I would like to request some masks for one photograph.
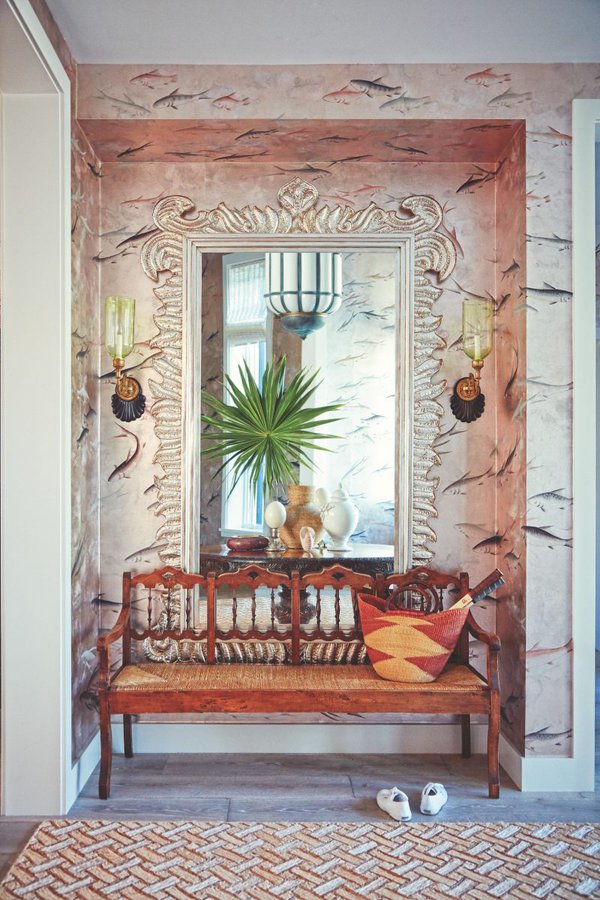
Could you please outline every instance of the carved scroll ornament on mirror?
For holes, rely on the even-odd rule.
[[[161,352],[152,360],[156,376],[149,383],[158,447],[155,459],[164,472],[156,478],[157,498],[156,513],[162,520],[157,532],[163,563],[177,566],[194,564],[189,548],[200,516],[186,480],[190,472],[189,423],[190,372],[186,370],[186,321],[191,260],[195,251],[245,248],[310,249],[389,249],[397,251],[396,376],[397,428],[396,526],[399,570],[427,562],[434,555],[430,545],[437,539],[430,520],[436,517],[435,495],[438,482],[431,470],[439,461],[435,449],[443,410],[437,400],[446,385],[438,376],[442,361],[437,357],[447,344],[437,332],[442,318],[433,313],[433,304],[442,292],[427,274],[434,272],[440,282],[452,272],[457,257],[453,243],[437,230],[443,220],[441,206],[429,196],[409,196],[400,205],[399,213],[377,207],[373,202],[364,208],[320,205],[317,188],[296,177],[278,190],[278,206],[231,208],[223,202],[211,210],[196,210],[191,200],[181,196],[166,197],[157,203],[153,217],[158,230],[142,247],[141,258],[144,272],[160,285],[153,290],[162,307],[154,318],[158,331],[150,345]]]

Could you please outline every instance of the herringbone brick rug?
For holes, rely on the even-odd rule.
[[[159,898],[294,898],[444,898],[570,898],[600,896],[600,826],[588,824],[424,823],[263,823],[115,822],[57,820],[42,823],[0,886],[1,898]]]

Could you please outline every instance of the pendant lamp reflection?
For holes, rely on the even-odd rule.
[[[143,414],[145,407],[145,399],[138,381],[123,374],[124,359],[132,351],[134,344],[135,312],[135,299],[117,296],[105,297],[105,341],[107,352],[112,356],[116,379],[115,392],[112,397],[112,408],[114,415],[122,421],[129,422],[136,420]]]
[[[480,383],[481,371],[485,359],[493,349],[493,336],[494,304],[487,300],[464,299],[463,304],[463,350],[472,361],[474,372],[456,382],[450,404],[452,412],[459,421],[468,422],[474,421],[483,414],[485,406],[485,398],[481,391]]]
[[[265,254],[266,282],[265,300],[269,309],[280,318],[284,327],[304,340],[307,335],[323,327],[326,316],[337,311],[341,305],[342,295],[342,253],[330,252],[275,252]]]

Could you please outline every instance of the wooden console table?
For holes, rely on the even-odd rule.
[[[281,572],[289,576],[292,571],[299,571],[301,575],[317,572],[328,566],[339,564],[355,572],[372,576],[391,574],[394,570],[394,547],[389,545],[365,544],[358,543],[351,545],[351,551],[341,553],[327,550],[309,553],[299,550],[287,550],[283,552],[269,553],[262,551],[231,551],[224,545],[200,546],[200,574],[205,576],[211,571],[218,574],[237,572],[241,568],[250,564],[256,564],[269,571]],[[280,599],[276,606],[276,620],[283,624],[291,622],[291,595],[288,588],[283,586],[279,594]],[[300,616],[304,624],[309,623],[315,613],[315,606],[308,591],[302,590],[301,595]]]
[[[317,551],[309,553],[299,550],[288,550],[278,553],[268,553],[264,551],[231,551],[224,545],[203,545],[200,549],[200,574],[206,575],[209,570],[218,574],[237,571],[241,567],[254,563],[270,571],[286,572],[298,571],[302,574],[317,572],[329,565],[339,564],[354,571],[373,575],[380,574],[391,574],[394,570],[394,547],[390,545],[368,544],[355,543],[350,551],[342,553],[326,550],[322,553]]]

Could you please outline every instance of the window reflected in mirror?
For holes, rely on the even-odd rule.
[[[399,303],[395,251],[364,251],[343,252],[343,297],[340,309],[324,318],[325,325],[302,339],[284,328],[281,319],[268,310],[265,300],[265,254],[259,252],[207,253],[202,256],[201,334],[197,336],[197,350],[201,355],[202,388],[225,401],[224,373],[240,388],[240,367],[244,362],[259,383],[268,362],[286,356],[286,384],[302,368],[319,372],[320,385],[311,401],[317,407],[341,402],[341,410],[331,415],[339,420],[321,429],[337,436],[326,442],[327,449],[309,450],[316,472],[297,464],[298,482],[333,492],[341,482],[359,511],[359,521],[350,543],[394,545],[396,481],[395,476],[397,397],[396,323]],[[264,495],[262,483],[255,492],[246,473],[234,487],[229,466],[217,475],[221,462],[197,456],[201,471],[201,543],[206,546],[224,543],[228,536],[247,533],[264,533],[264,506],[272,498]],[[288,501],[284,489],[279,499]],[[210,414],[205,404],[201,412]]]

